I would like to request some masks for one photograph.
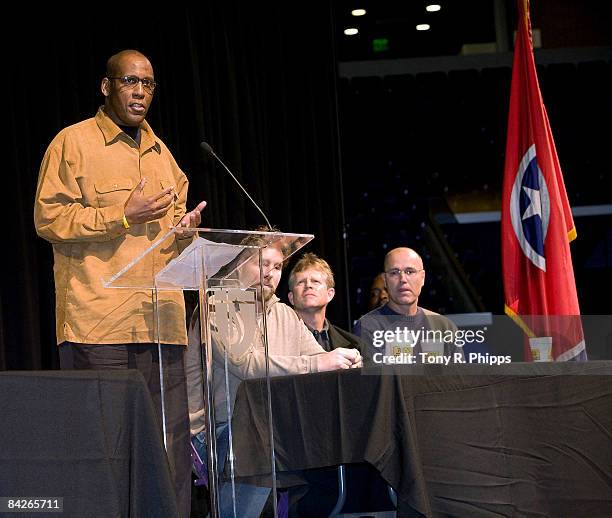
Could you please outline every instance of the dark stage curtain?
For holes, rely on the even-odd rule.
[[[313,4],[301,11],[285,2],[252,3],[228,0],[200,2],[199,7],[168,9],[141,15],[140,9],[114,6],[112,14],[100,13],[78,17],[38,11],[34,17],[22,15],[8,21],[19,38],[3,36],[6,108],[8,112],[7,164],[3,177],[9,181],[3,192],[8,205],[1,300],[0,369],[36,369],[57,367],[51,246],[35,235],[32,216],[38,169],[47,145],[60,129],[94,115],[103,100],[99,86],[107,56],[126,47],[139,49],[151,58],[159,85],[148,119],[158,135],[165,141],[190,179],[189,208],[202,199],[208,200],[202,226],[221,228],[251,228],[264,222],[222,170],[200,155],[199,142],[207,140],[261,205],[273,224],[288,232],[313,233],[317,239],[307,248],[324,256],[334,268],[339,284],[331,315],[338,324],[346,325],[344,282],[346,274],[342,238],[341,181],[338,154],[334,45],[330,5],[326,2]]]

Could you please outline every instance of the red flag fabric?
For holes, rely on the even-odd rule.
[[[529,339],[525,352],[525,360],[585,360],[586,354],[569,243],[577,237],[551,130],[538,83],[533,52],[528,0],[518,0],[519,19],[514,54],[506,149],[502,206],[502,243],[503,273],[506,313],[520,325]]]

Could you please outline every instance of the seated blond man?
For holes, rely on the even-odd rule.
[[[323,259],[312,253],[306,253],[299,260],[290,272],[288,284],[289,288],[288,298],[295,311],[324,350],[329,351],[339,348],[353,348],[361,350],[361,342],[358,337],[330,323],[326,316],[326,310],[329,303],[333,300],[335,293],[335,282],[333,273],[328,263]]]

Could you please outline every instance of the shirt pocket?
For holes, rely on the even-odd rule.
[[[133,188],[133,184],[132,180],[124,178],[119,179],[109,179],[95,182],[94,185],[98,202],[98,206],[101,208],[120,204],[124,204]]]

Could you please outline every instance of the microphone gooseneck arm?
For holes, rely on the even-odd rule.
[[[253,199],[239,181],[230,170],[224,163],[216,154],[213,150],[211,146],[206,142],[201,142],[200,146],[204,153],[211,156],[220,164],[236,183],[255,207],[263,217],[270,230],[272,229],[272,226],[264,213],[257,203]]]

